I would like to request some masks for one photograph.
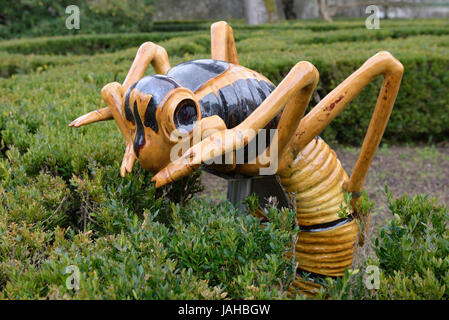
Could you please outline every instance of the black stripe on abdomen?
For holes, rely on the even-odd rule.
[[[219,90],[217,96],[213,91],[203,98],[199,102],[202,113],[202,118],[208,117],[214,115],[220,116],[224,121],[228,129],[235,127],[241,123],[255,110],[256,110],[275,88],[271,83],[261,80],[262,81],[252,78],[247,79],[240,79],[229,85],[225,86]],[[256,140],[249,143],[244,149],[244,162],[247,163],[255,155],[260,155],[270,144],[273,134],[268,130],[265,135],[266,140],[263,148],[259,148],[259,135],[256,135]],[[280,113],[265,126],[265,129],[276,129],[281,115]],[[248,150],[249,144],[256,148],[256,152],[251,154]]]
[[[135,116],[136,123],[136,135],[134,141],[134,146],[133,144],[134,151],[137,157],[139,157],[139,154],[141,149],[145,144],[146,142],[144,129],[141,120],[139,116]],[[135,102],[133,107],[135,115],[138,115],[137,103]]]
[[[325,223],[306,226],[300,226],[300,231],[309,232],[318,232],[331,230],[333,229],[341,226],[352,221],[354,216],[350,215],[346,218],[343,218],[330,222]]]
[[[256,79],[239,79],[233,83],[224,87],[219,90],[217,96],[213,91],[203,98],[199,102],[203,118],[215,115],[220,116],[224,121],[228,129],[238,125],[246,119],[266,98],[275,88],[273,85],[263,80],[259,81]],[[280,117],[275,117],[267,127],[272,128],[276,127]]]

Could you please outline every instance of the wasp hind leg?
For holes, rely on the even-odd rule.
[[[388,52],[382,51],[370,58],[365,63],[325,97],[302,119],[295,134],[286,147],[280,159],[279,172],[289,168],[299,152],[332,121],[362,90],[378,76],[383,76],[383,81],[367,132],[364,139],[358,159],[349,180],[345,182],[344,189],[352,193],[352,205],[354,212],[354,216],[360,219],[365,230],[360,235],[358,244],[363,245],[369,221],[369,215],[357,211],[356,205],[364,186],[364,182],[367,172],[381,140],[394,105],[399,89],[404,69],[403,65]]]

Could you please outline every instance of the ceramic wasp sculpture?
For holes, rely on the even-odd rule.
[[[303,116],[319,78],[319,73],[311,63],[303,61],[296,64],[276,88],[264,75],[239,65],[232,29],[226,22],[218,22],[211,25],[211,59],[189,61],[171,68],[165,49],[148,41],[140,47],[123,84],[115,82],[107,84],[100,93],[108,107],[88,113],[69,124],[76,127],[103,120],[115,119],[126,142],[126,149],[121,168],[122,177],[131,170],[136,159],[147,170],[156,174],[153,179],[159,187],[186,176],[218,154],[211,155],[211,150],[219,150],[219,155],[232,154],[243,148],[252,140],[259,129],[276,127],[278,159],[277,174],[286,191],[296,193],[297,222],[300,227],[296,245],[296,258],[298,265],[298,275],[292,286],[303,291],[313,289],[316,285],[301,278],[300,274],[305,271],[315,275],[340,276],[351,267],[357,240],[363,241],[356,219],[360,219],[366,226],[367,219],[363,212],[357,212],[355,205],[360,196],[368,169],[382,137],[396,98],[403,73],[403,65],[388,52],[380,52],[372,57],[317,104],[307,115]],[[366,86],[377,76],[383,76],[383,82],[368,130],[351,177],[346,174],[334,152],[318,135],[351,101]],[[172,132],[181,129],[190,137],[199,129],[203,134],[201,140],[174,160],[170,159],[171,150],[182,138],[173,137]],[[258,175],[263,165],[257,157],[254,162],[215,165],[216,170],[248,176]],[[352,193],[351,213],[346,219],[337,214],[344,203],[344,191]],[[157,74],[143,77],[150,62]],[[272,145],[268,145],[266,150],[269,154]]]

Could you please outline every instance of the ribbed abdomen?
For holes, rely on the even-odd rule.
[[[283,185],[287,192],[296,192],[296,199],[297,221],[300,227],[296,245],[296,259],[298,263],[298,269],[316,274],[331,276],[342,276],[345,270],[351,267],[358,229],[354,219],[350,218],[343,218],[337,215],[345,201],[344,198],[343,183],[348,177],[336,155],[322,139],[317,137],[308,144],[298,155],[291,165],[279,173]]]

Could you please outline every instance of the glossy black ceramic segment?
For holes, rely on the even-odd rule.
[[[229,67],[229,63],[223,61],[208,59],[202,59],[198,60],[195,60],[182,63],[174,67],[167,72],[167,76],[169,76],[175,79],[183,86],[189,89],[193,92],[197,91],[200,88],[209,80],[218,76],[226,71]]]
[[[219,90],[217,95],[212,92],[199,101],[201,111],[203,118],[208,117],[213,115],[217,115],[224,120],[227,128],[232,128],[238,125],[246,119],[254,110],[258,108],[261,104],[276,87],[272,84],[262,80],[252,79],[239,79],[232,84],[224,87]],[[260,134],[256,135],[255,140],[250,142],[243,150],[244,162],[248,162],[252,157],[252,153],[249,152],[249,146],[255,150],[254,156],[258,156],[271,144],[273,136],[273,132],[267,131],[265,134],[265,142],[259,144]],[[276,129],[280,118],[280,114],[270,121],[264,129]]]
[[[135,124],[135,122],[134,117],[129,104],[130,104],[130,94],[132,90],[136,87],[137,83],[137,82],[130,86],[125,95],[125,99],[124,110],[126,119],[134,124]]]
[[[265,99],[275,88],[273,85],[265,81],[259,81],[256,79],[240,79],[233,83],[222,88],[218,91],[218,95],[212,92],[199,101],[201,111],[203,118],[208,117],[213,115],[217,115],[224,120],[227,128],[232,128],[238,125],[246,119]],[[278,120],[277,116],[269,125],[270,128],[276,128]]]
[[[352,221],[354,216],[350,215],[346,218],[342,218],[335,221],[320,224],[305,226],[300,226],[300,231],[307,232],[319,232],[331,230],[344,225]]]

